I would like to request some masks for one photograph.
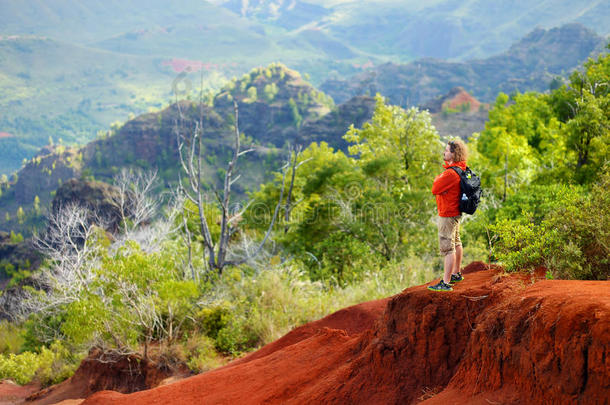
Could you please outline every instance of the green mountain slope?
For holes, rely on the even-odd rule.
[[[206,183],[209,188],[220,187],[226,165],[230,159],[234,142],[233,101],[239,104],[239,127],[244,136],[242,143],[244,149],[251,147],[255,151],[240,159],[238,172],[241,176],[233,187],[238,198],[267,180],[271,172],[283,164],[286,145],[298,143],[307,146],[312,141],[328,141],[333,147],[345,147],[341,137],[352,123],[360,124],[371,117],[375,101],[370,98],[359,98],[343,105],[334,106],[331,99],[311,86],[297,72],[275,63],[267,68],[258,68],[225,86],[205,105],[186,100],[174,104],[158,112],[143,114],[130,120],[112,134],[93,141],[80,148],[68,148],[61,146],[47,147],[24,165],[12,182],[1,186],[0,207],[0,229],[18,230],[25,233],[40,220],[41,211],[33,207],[37,196],[41,207],[48,206],[57,187],[72,177],[94,178],[109,181],[123,167],[136,167],[158,170],[164,190],[177,182],[180,167],[177,148],[176,127],[184,135],[194,128],[194,122],[203,117],[203,142],[205,150],[203,162]],[[25,211],[25,218],[20,220],[16,214],[20,206]]]

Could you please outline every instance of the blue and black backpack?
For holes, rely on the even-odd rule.
[[[449,167],[454,170],[460,177],[460,185],[461,191],[460,195],[459,208],[460,212],[461,212],[473,215],[479,204],[482,193],[480,178],[467,167],[465,171],[460,168],[455,166]]]

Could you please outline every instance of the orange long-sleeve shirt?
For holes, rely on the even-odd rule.
[[[446,163],[443,166],[446,170],[436,177],[433,183],[432,192],[436,197],[438,215],[442,217],[452,217],[460,215],[459,207],[460,187],[460,176],[452,169],[448,169],[452,166],[456,166],[466,171],[466,161],[461,161],[459,162],[455,162],[450,165]]]

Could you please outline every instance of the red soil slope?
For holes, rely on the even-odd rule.
[[[40,388],[40,384],[34,383],[22,386],[19,385],[9,380],[5,380],[0,382],[0,405],[18,404],[24,402],[26,397],[39,390]]]
[[[477,111],[481,104],[478,100],[462,89],[459,89],[462,91],[459,91],[454,94],[443,103],[443,105],[452,109],[460,109],[463,105],[467,104],[469,106],[468,111]]]
[[[73,376],[69,379],[61,383],[31,394],[27,398],[27,403],[39,405],[55,404],[68,399],[84,398],[96,392],[104,390],[113,390],[119,392],[128,393],[158,386],[160,382],[173,374],[173,370],[162,368],[153,362],[134,355],[124,355],[111,358],[102,355],[99,350],[93,350],[81,364]]]
[[[414,287],[386,300],[363,304],[361,320],[349,319],[349,309],[340,312],[292,333],[246,358],[217,370],[182,380],[170,385],[126,395],[109,391],[100,392],[87,399],[83,404],[258,404],[262,403],[283,404],[324,403],[347,404],[401,404],[418,403],[435,404],[468,403],[537,404],[546,403],[607,404],[610,397],[610,291],[609,282],[549,281],[531,276],[504,275],[496,269],[486,270],[481,262],[465,268],[466,279],[448,293],[432,293],[423,286]],[[332,316],[342,321],[342,328],[333,327]],[[380,316],[373,323],[375,312]]]

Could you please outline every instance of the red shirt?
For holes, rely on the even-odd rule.
[[[460,177],[455,170],[448,168],[452,166],[456,166],[466,171],[466,161],[461,161],[459,162],[455,162],[449,165],[447,162],[442,166],[447,169],[435,178],[432,188],[432,192],[436,197],[438,211],[438,215],[442,217],[452,217],[460,215],[459,207],[460,187]]]

